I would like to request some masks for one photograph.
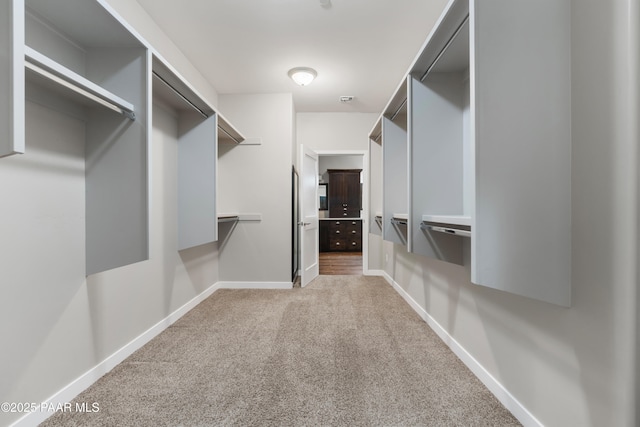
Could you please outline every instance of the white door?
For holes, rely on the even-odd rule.
[[[318,276],[319,272],[319,225],[318,214],[319,210],[318,191],[318,154],[301,145],[300,174],[300,200],[301,210],[300,214],[301,240],[301,287],[305,286]]]

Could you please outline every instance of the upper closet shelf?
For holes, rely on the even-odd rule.
[[[218,131],[219,129],[218,138],[219,142],[232,142],[238,144],[244,141],[245,139],[235,127],[229,122],[218,112]]]
[[[405,119],[407,112],[407,79],[403,79],[396,90],[393,96],[387,104],[383,112],[383,115],[388,118],[392,121],[396,121],[396,119]]]
[[[379,117],[369,134],[369,138],[374,141],[378,143],[381,143],[382,131],[382,117]]]
[[[197,112],[205,118],[207,118],[214,114],[217,114],[218,122],[218,142],[232,142],[238,144],[245,140],[244,136],[219,113],[214,110],[182,77],[159,57],[154,55],[153,60],[154,95],[170,106],[178,110],[192,110]]]
[[[31,73],[27,74],[30,79],[36,80],[43,85],[58,92],[64,93],[68,96],[84,103],[87,101],[104,106],[124,115],[132,120],[135,120],[134,105],[107,90],[29,47],[25,45],[25,69]]]

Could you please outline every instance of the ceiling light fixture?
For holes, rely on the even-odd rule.
[[[306,86],[310,84],[314,80],[317,75],[317,73],[314,69],[306,67],[298,67],[291,69],[288,73],[289,77],[296,83],[301,86]]]

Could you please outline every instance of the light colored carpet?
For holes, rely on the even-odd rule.
[[[321,276],[307,287],[290,290],[219,290],[77,397],[77,402],[99,402],[100,411],[92,413],[59,413],[48,419],[42,426],[394,426],[515,426],[520,424],[494,397],[382,278],[358,276]]]

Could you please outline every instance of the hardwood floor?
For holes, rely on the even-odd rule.
[[[324,275],[363,275],[362,258],[362,252],[320,252],[319,257],[319,274]]]

